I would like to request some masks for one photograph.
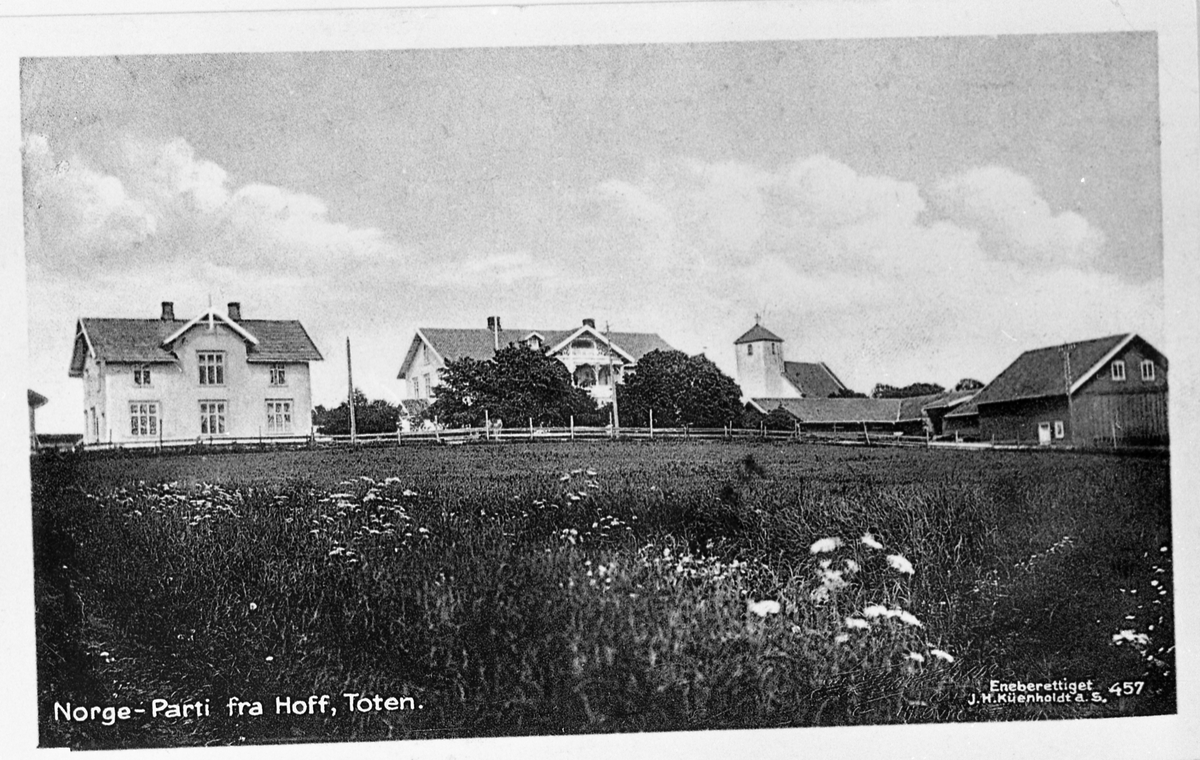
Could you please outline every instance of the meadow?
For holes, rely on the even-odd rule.
[[[1175,712],[1169,476],[1167,460],[1093,454],[872,448],[768,442],[545,443],[34,459],[33,498],[41,743],[92,748],[898,723],[1090,718]],[[996,684],[1041,682],[1063,701],[1004,701]],[[125,718],[64,718],[66,705],[141,707]],[[207,711],[149,714],[154,701],[207,705]],[[229,707],[231,701],[262,704],[262,716]],[[277,698],[308,703],[277,715]]]

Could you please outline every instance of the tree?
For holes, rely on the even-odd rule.
[[[465,358],[448,362],[441,370],[440,383],[433,391],[435,400],[425,414],[451,426],[482,426],[486,420],[501,420],[513,425],[525,425],[531,418],[534,424],[557,426],[568,424],[571,417],[595,412],[595,403],[586,391],[574,386],[569,372],[561,362],[527,346],[511,344],[499,350],[488,361]]]
[[[871,394],[871,398],[905,398],[942,393],[946,390],[940,385],[933,383],[915,383],[902,387],[896,387],[880,383],[875,386]]]
[[[829,398],[867,398],[866,394],[852,390],[848,388],[842,388],[829,395]]]
[[[361,390],[356,388],[353,393],[356,429],[358,433],[383,433],[396,432],[399,415],[399,407],[384,400],[369,400]],[[344,400],[340,405],[332,409],[328,409],[318,404],[313,413],[313,423],[319,432],[330,435],[344,435],[350,433],[349,406]]]
[[[970,391],[982,389],[984,385],[981,381],[970,378],[964,378],[957,383],[954,389],[956,391]]]
[[[656,426],[672,427],[677,426],[716,427],[740,420],[742,416],[741,390],[734,380],[723,373],[707,357],[700,355],[690,357],[682,352],[673,350],[655,350],[646,354],[639,360],[636,371],[617,388],[618,405],[623,423],[638,426],[648,425],[651,410]]]

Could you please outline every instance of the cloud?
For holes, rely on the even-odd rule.
[[[319,198],[280,187],[253,183],[235,187],[227,170],[198,156],[182,137],[160,144],[127,137],[108,174],[94,169],[78,156],[59,161],[44,135],[30,134],[24,140],[28,255],[31,266],[61,273],[94,274],[162,268],[197,259],[265,271],[297,270],[316,273],[404,258],[405,251],[376,228],[354,228],[330,219],[327,205]]]
[[[990,166],[975,169],[939,182],[931,193],[934,209],[943,217],[957,224],[971,227],[980,231],[982,247],[991,257],[1032,265],[1087,264],[1095,259],[1105,242],[1105,235],[1080,215],[1068,210],[1055,214],[1029,179],[1005,167]]]
[[[609,180],[603,194],[619,218],[624,214],[623,237],[637,247],[646,273],[673,272],[669,285],[647,283],[657,303],[685,302],[687,309],[661,308],[657,328],[695,349],[717,343],[726,371],[733,372],[731,348],[719,344],[717,335],[734,336],[754,312],[765,310],[771,328],[789,336],[788,359],[828,360],[844,379],[867,390],[876,382],[955,381],[964,375],[992,376],[1023,350],[1056,341],[1138,330],[1154,341],[1162,324],[1162,282],[1135,284],[1090,268],[1104,242],[1104,234],[1076,213],[1054,211],[1029,180],[1007,168],[987,167],[941,181],[927,191],[911,182],[860,173],[826,155],[802,157],[773,171],[731,162],[677,161],[655,165],[638,184]]]

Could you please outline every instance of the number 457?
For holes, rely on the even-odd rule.
[[[1141,695],[1144,685],[1144,681],[1127,681],[1112,684],[1107,691],[1117,696],[1124,696]]]

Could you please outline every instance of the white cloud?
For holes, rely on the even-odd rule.
[[[984,249],[992,256],[1029,265],[1086,264],[1094,259],[1104,244],[1105,235],[1079,215],[1068,210],[1055,214],[1030,180],[1005,167],[989,166],[971,170],[938,183],[931,194],[937,212],[953,222],[980,230]]]
[[[655,295],[688,305],[686,309],[660,308],[668,323],[654,325],[683,343],[705,345],[732,375],[732,352],[717,336],[734,336],[753,312],[765,309],[768,326],[788,337],[788,359],[826,360],[851,384],[868,391],[875,382],[954,381],[965,375],[992,376],[1023,350],[1064,340],[1135,330],[1155,341],[1162,318],[1161,280],[1137,285],[1088,268],[1105,237],[1076,213],[1054,213],[1029,180],[1007,169],[989,167],[938,183],[932,202],[915,183],[864,175],[828,157],[812,155],[770,172],[749,165],[685,161],[660,166],[639,184],[605,183],[638,246],[647,272],[679,274]]]
[[[33,134],[25,138],[26,206],[30,265],[58,271],[95,273],[169,266],[195,258],[270,271],[293,267],[306,271],[327,271],[365,262],[402,259],[405,252],[376,228],[354,228],[330,219],[325,202],[313,196],[266,184],[232,185],[229,173],[213,162],[197,157],[192,147],[181,137],[162,144],[128,138],[110,174],[95,170],[79,157],[59,161],[44,136]]]

